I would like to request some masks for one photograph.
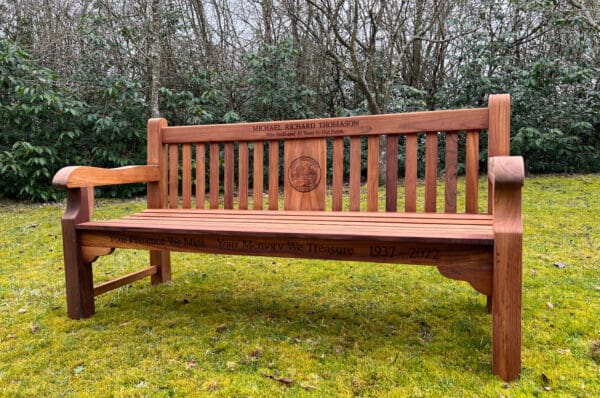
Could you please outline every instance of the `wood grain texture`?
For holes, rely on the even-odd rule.
[[[418,135],[416,133],[407,135],[406,134],[405,155],[405,212],[416,212],[417,194],[417,159],[418,139]]]
[[[428,132],[426,136],[425,185],[425,212],[436,212],[437,189],[438,145],[438,134],[435,132]]]
[[[160,178],[161,174],[161,170],[167,170],[168,166],[166,159],[166,151],[164,145],[162,145],[162,128],[167,127],[167,120],[160,118],[157,118],[148,120],[147,129],[147,162],[148,166],[158,166],[157,181],[149,181],[147,185],[147,202],[148,208],[159,208],[166,207],[166,188],[167,180]]]
[[[192,144],[183,144],[182,147],[182,208],[191,208],[192,196]]]
[[[284,148],[284,210],[307,210],[320,211],[325,210],[326,204],[326,184],[327,146],[326,139],[307,139],[303,140],[286,141]]]
[[[148,276],[155,275],[158,271],[158,266],[151,266],[146,268],[103,283],[95,286],[93,291],[94,297],[125,285]]]
[[[195,177],[196,187],[195,197],[196,203],[196,208],[205,208],[206,192],[206,149],[205,144],[198,144],[195,146],[196,154],[196,179]]]
[[[367,211],[372,212],[378,211],[379,166],[379,160],[380,136],[374,135],[368,136],[367,163]]]
[[[398,206],[397,202],[398,176],[398,143],[399,135],[387,135],[386,150],[386,212],[396,212]]]
[[[506,94],[501,94],[497,95],[490,95],[488,101],[488,120],[489,124],[488,131],[488,159],[497,156],[508,156],[510,153],[510,95]],[[493,196],[493,187],[491,183],[488,186],[488,212],[492,214],[493,202],[491,199]]]
[[[91,264],[84,262],[80,246],[80,237],[76,230],[77,225],[90,220],[90,205],[88,199],[88,192],[94,188],[87,187],[85,188],[72,188],[67,190],[67,208],[61,220],[66,289],[67,307],[68,316],[73,319],[87,318],[93,315],[95,311],[93,292],[93,280]]]
[[[333,139],[332,175],[332,211],[342,211],[343,205],[343,185],[344,163],[344,137],[337,137]]]
[[[145,182],[158,182],[159,178],[159,170],[158,165],[145,165],[143,166],[128,166],[117,168],[109,169],[86,166],[71,166],[65,167],[58,171],[53,179],[53,186],[61,188],[79,188],[89,186],[101,186]]]
[[[209,145],[210,149],[210,159],[209,182],[209,206],[211,209],[215,209],[219,208],[220,178],[220,145],[217,143],[212,143]]]
[[[350,172],[349,195],[349,211],[360,211],[361,177],[361,137],[351,137],[350,146]]]
[[[179,190],[178,186],[179,168],[179,152],[178,145],[172,143],[169,147],[169,208],[177,208],[179,205]]]
[[[248,170],[249,162],[249,151],[247,142],[240,142],[238,145],[238,206],[239,209],[248,209],[248,196],[249,168]]]
[[[263,142],[254,142],[253,147],[253,210],[263,210],[263,175],[264,147]]]
[[[521,189],[524,179],[524,163],[521,157],[502,157],[490,158],[490,183],[494,186],[493,209],[494,249],[492,308],[493,328],[492,337],[493,355],[492,370],[504,380],[510,381],[518,378],[521,367],[521,327],[522,293],[522,235],[523,231],[521,211]]]
[[[385,132],[392,132],[400,134],[411,133],[419,131],[439,131],[450,130],[454,131],[487,128],[489,114],[487,108],[431,111],[397,114],[373,115],[320,119],[248,123],[166,127],[163,131],[163,142],[168,143],[241,141],[276,140],[284,139],[289,140],[311,138],[322,138],[346,136],[358,136],[379,135]]]
[[[225,209],[233,209],[234,195],[234,144],[231,142],[225,142],[224,147],[224,205],[223,203]]]
[[[468,131],[466,141],[466,200],[465,204],[466,206],[465,211],[468,213],[478,213],[478,188],[479,166],[479,131]]]
[[[279,192],[279,141],[273,140],[268,142],[269,151],[268,182],[268,197],[268,206],[269,210],[278,210]]]
[[[458,157],[458,136],[457,132],[447,132],[445,136],[445,213],[456,213],[457,209],[457,179]]]

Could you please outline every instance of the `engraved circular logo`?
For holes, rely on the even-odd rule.
[[[319,163],[314,158],[307,156],[300,156],[292,161],[289,167],[288,174],[288,178],[291,185],[294,189],[300,192],[309,192],[315,189],[319,184],[321,176],[321,169]]]

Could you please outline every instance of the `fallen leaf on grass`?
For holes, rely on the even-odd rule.
[[[30,331],[33,335],[34,334],[38,332],[40,328],[38,324],[37,323],[33,323],[30,329]]]
[[[550,380],[546,374],[542,372],[541,375],[542,382],[543,388],[545,391],[549,391],[551,390],[550,385]]]
[[[546,303],[549,309],[553,309],[554,307],[553,303],[549,302]]]
[[[560,262],[555,262],[554,264],[557,268],[562,269],[566,267],[567,265],[567,264]]]
[[[197,366],[197,362],[196,360],[192,360],[187,362],[186,363],[186,368],[190,369]]]
[[[568,349],[559,349],[556,351],[560,354],[564,354],[562,355],[569,354],[571,352],[570,349],[566,348]]]
[[[271,375],[263,372],[261,375],[262,376],[284,384],[289,385],[293,383],[293,380],[289,378],[285,377],[279,377],[275,375]]]
[[[222,333],[227,330],[227,325],[223,324],[222,324],[215,328],[215,332],[218,333]]]

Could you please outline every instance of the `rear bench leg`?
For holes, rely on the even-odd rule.
[[[150,253],[150,266],[157,266],[157,272],[151,276],[151,284],[155,285],[161,283],[167,282],[171,280],[171,271],[170,256],[170,252],[166,250],[159,251],[151,250]]]
[[[493,329],[492,335],[493,347],[493,372],[507,382],[518,378],[521,367],[521,314],[522,276],[521,265],[522,238],[520,234],[500,233],[495,236],[492,305]]]

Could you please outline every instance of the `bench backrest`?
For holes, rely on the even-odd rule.
[[[483,199],[478,197],[478,184],[481,135],[487,133],[487,156],[509,156],[510,114],[510,96],[505,95],[490,95],[487,108],[466,109],[319,119],[214,125],[168,126],[164,119],[150,119],[148,126],[148,164],[158,164],[161,171],[161,182],[149,184],[148,205],[153,208],[168,207],[205,208],[207,195],[209,208],[279,210],[280,181],[283,181],[283,208],[287,210],[388,211],[463,212],[457,205],[457,176],[460,166],[466,174],[464,212],[477,213]],[[380,148],[383,142],[386,147],[385,203],[378,204]],[[438,171],[444,176],[445,182],[443,206],[438,199]],[[404,172],[402,193],[398,199],[399,163]],[[264,196],[264,168],[268,171],[266,204]],[[440,142],[445,154],[441,165],[437,163]],[[418,179],[418,171],[424,160],[424,180]],[[364,187],[366,181],[366,201],[361,199]],[[344,176],[349,176],[346,190]],[[279,153],[283,146],[283,160]],[[424,200],[418,201],[422,191]]]

